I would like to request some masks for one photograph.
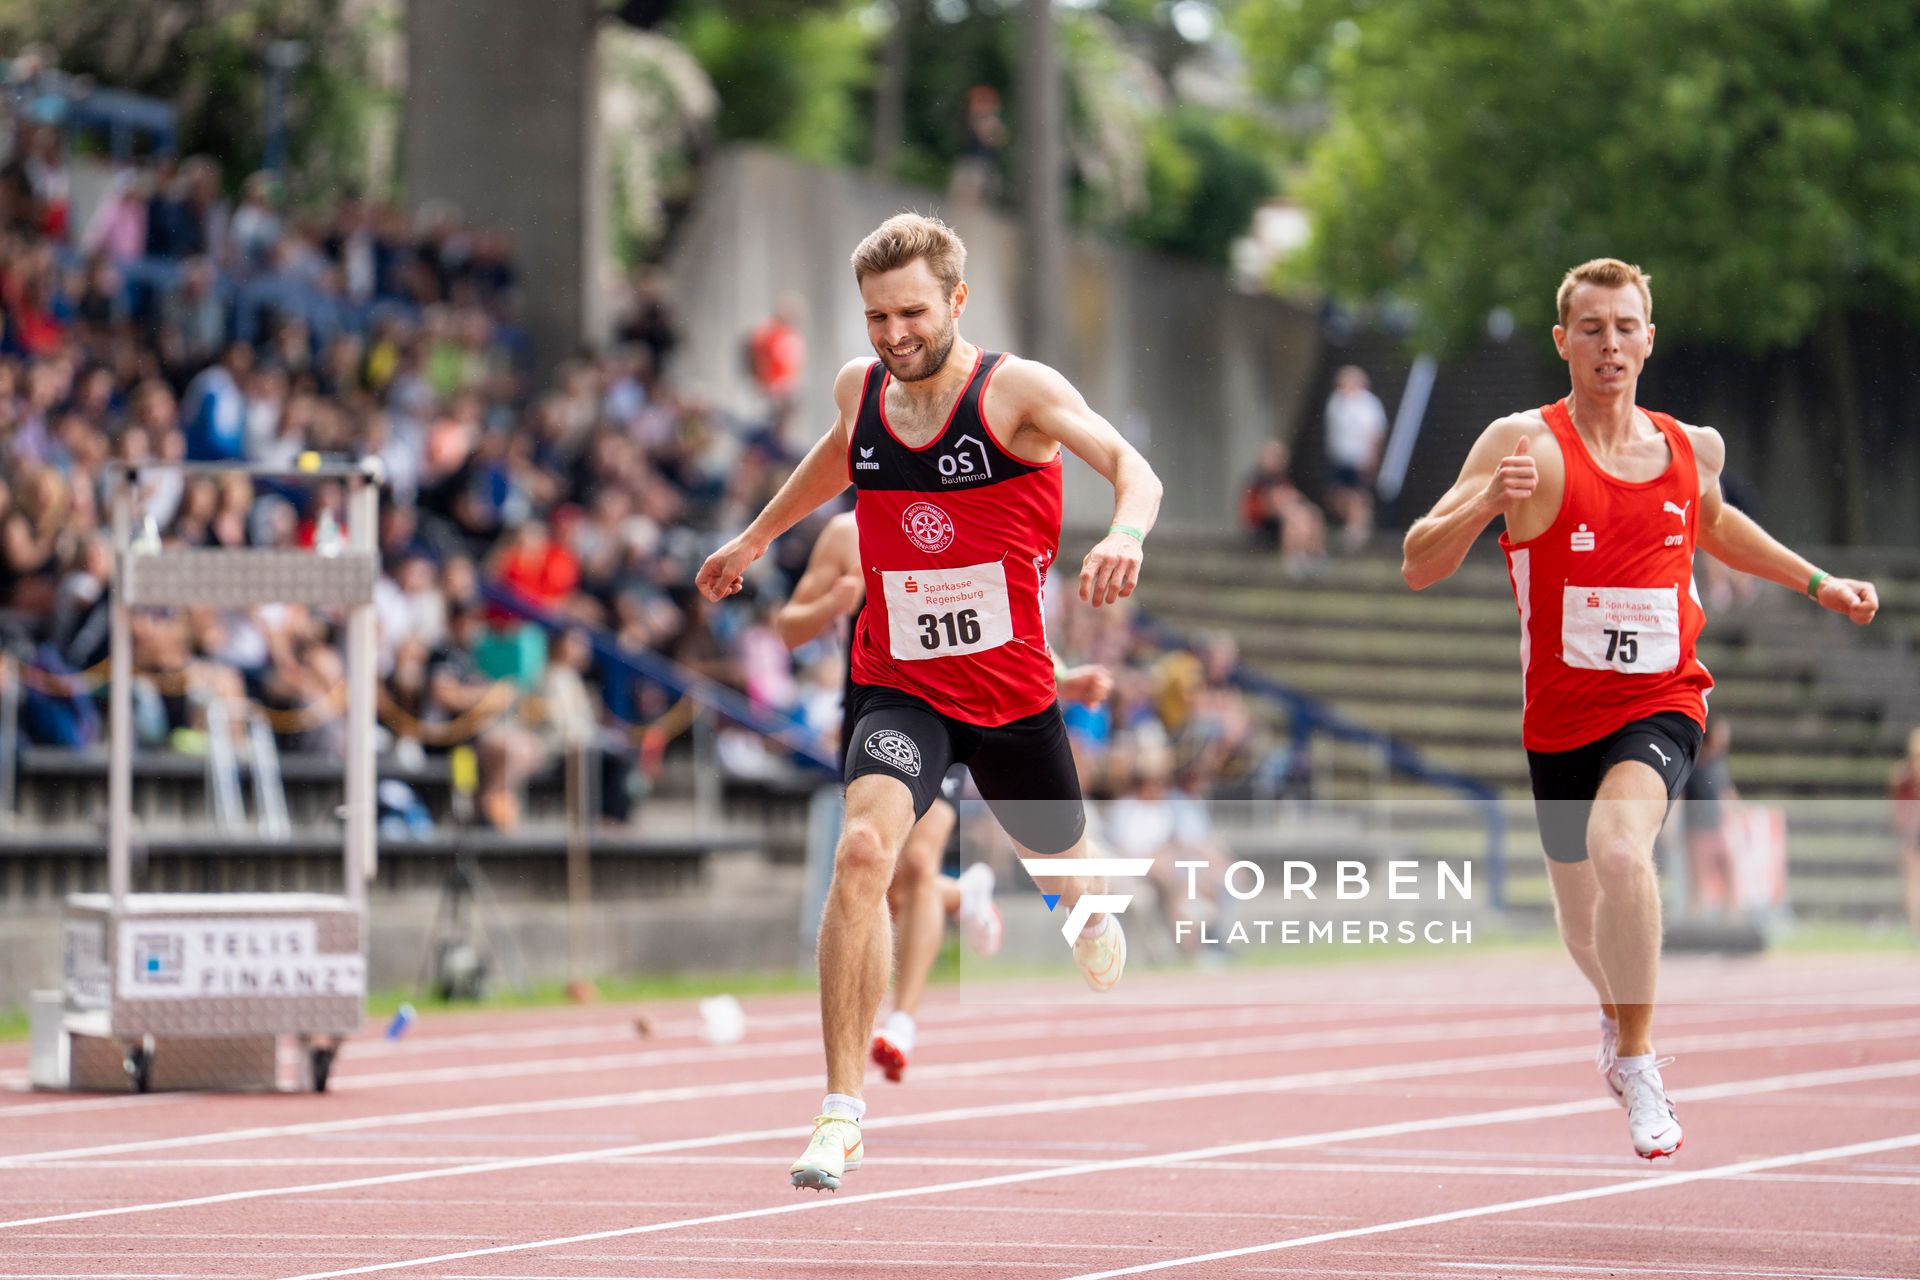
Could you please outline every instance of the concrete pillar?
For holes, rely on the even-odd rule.
[[[1065,360],[1068,344],[1064,328],[1067,314],[1066,179],[1064,160],[1064,89],[1058,53],[1058,30],[1052,0],[1025,0],[1022,12],[1022,54],[1017,145],[1020,153],[1018,201],[1024,238],[1023,355],[1057,366]]]
[[[408,83],[403,126],[403,183],[409,200],[450,199],[470,224],[505,230],[513,236],[523,295],[522,318],[533,336],[537,368],[544,372],[603,329],[594,277],[606,246],[605,184],[598,180],[596,32],[601,6],[596,0],[410,0],[408,7]]]

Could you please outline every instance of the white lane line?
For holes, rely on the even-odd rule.
[[[953,1030],[936,1029],[940,1046],[1034,1038],[1070,1039],[1109,1032],[1137,1035],[1157,1031],[1244,1028],[1252,1026],[1311,1027],[1323,1022],[1353,1022],[1350,1035],[1406,1015],[1383,1009],[1324,1011],[1325,1017],[1305,1018],[1297,1011],[1258,1006],[1226,1012],[1215,1009],[1144,1016],[1135,1011],[1123,1016],[1108,1015],[1007,1024],[970,1025]],[[337,1091],[448,1082],[601,1071],[661,1065],[760,1058],[787,1051],[816,1056],[820,1048],[817,1032],[812,1036],[780,1041],[753,1041],[725,1048],[696,1044],[675,1048],[656,1048],[636,1053],[507,1062],[358,1074],[351,1070],[336,1076],[332,1088]],[[1754,1022],[1755,1011],[1725,1009],[1690,1021],[1694,1024],[1727,1021]],[[1502,1020],[1571,1016],[1537,1011],[1528,1014],[1502,1012]],[[1584,1030],[1591,1020],[1573,1019]]]
[[[0,1156],[0,1169],[22,1167],[43,1161],[76,1159],[279,1138],[385,1129],[393,1126],[619,1108],[819,1089],[818,1072],[803,1075],[708,1085],[693,1085],[520,1102],[496,1103],[227,1130]],[[1293,1049],[1424,1043],[1480,1034],[1542,1034],[1588,1027],[1584,1019],[1572,1016],[1406,1024],[1396,1026],[1298,1032],[1200,1042],[1174,1042],[1123,1049],[1110,1048],[933,1065],[917,1069],[917,1078],[946,1080],[1003,1076],[1023,1070],[1057,1072],[1143,1062],[1183,1061],[1202,1055],[1217,1057],[1235,1053],[1270,1053]],[[1685,1036],[1663,1042],[1663,1049],[1713,1050],[1920,1035],[1920,1019],[1897,1019]],[[1522,1066],[1561,1062],[1565,1051],[1546,1051],[1548,1056],[1515,1061],[1501,1056],[1465,1061]],[[1350,1083],[1375,1077],[1326,1075],[1326,1084]]]
[[[1612,1099],[1596,1097],[1576,1102],[1416,1120],[1083,1164],[1056,1169],[1036,1170],[825,1199],[813,1198],[730,1212],[317,1273],[305,1273],[285,1280],[327,1280],[530,1251],[813,1211],[840,1206],[883,1202],[1200,1160],[1444,1130],[1520,1122],[1615,1109]],[[1920,1058],[1908,1061],[1729,1082],[1675,1094],[1684,1101],[1743,1096],[1754,1093],[1920,1075]],[[1658,1183],[1615,1184],[1606,1190],[1649,1187]],[[1862,1144],[1863,1153],[1894,1148],[1888,1144]],[[1920,1134],[1896,1142],[1920,1146]],[[1355,1228],[1352,1234],[1365,1234],[1378,1228]],[[1338,1234],[1300,1239],[1343,1238]],[[1728,1170],[1748,1171],[1745,1167],[1727,1166]],[[1852,1154],[1855,1148],[1844,1148],[1839,1154]]]
[[[1699,1235],[1723,1235],[1742,1236],[1763,1235],[1785,1237],[1791,1240],[1830,1238],[1846,1241],[1881,1240],[1900,1242],[1911,1246],[1920,1236],[1913,1232],[1872,1232],[1844,1229],[1830,1230],[1812,1227],[1770,1228],[1744,1224],[1737,1226],[1700,1225],[1681,1223],[1642,1223],[1595,1220],[1584,1221],[1555,1218],[1551,1219],[1523,1219],[1502,1225],[1510,1230],[1583,1231],[1648,1231],[1681,1232]]]
[[[1489,1166],[1476,1163],[1438,1163],[1400,1164],[1382,1163],[1199,1161],[1170,1166],[1184,1169],[1282,1173],[1427,1174],[1449,1177],[1559,1177],[1568,1178],[1598,1176],[1627,1180],[1657,1177],[1659,1172],[1643,1168],[1596,1168],[1590,1165]],[[1732,1177],[1733,1181],[1884,1186],[1920,1186],[1920,1178],[1864,1174],[1757,1173]]]
[[[817,1089],[822,1081],[817,1070],[805,1075],[705,1085],[690,1085],[522,1102],[484,1104],[241,1129],[0,1156],[0,1169],[42,1162],[286,1137],[383,1129],[399,1125],[448,1122],[757,1095],[784,1089]],[[1545,1034],[1586,1028],[1590,1023],[1574,1016],[1489,1020],[1470,1024],[1437,1022],[1233,1038],[1201,1042],[1172,1042],[1125,1049],[1110,1048],[931,1065],[915,1069],[917,1079],[951,1079],[1001,1076],[1024,1070],[1056,1071],[1121,1063],[1181,1060],[1201,1052],[1213,1055],[1430,1042],[1474,1034]],[[1902,1028],[1888,1034],[1920,1034],[1920,1018],[1908,1022],[1851,1024],[1847,1031],[1881,1026]]]
[[[1213,1160],[1176,1163],[1168,1167],[1206,1171],[1295,1173],[1416,1174],[1456,1177],[1561,1177],[1602,1176],[1626,1179],[1655,1177],[1657,1172],[1641,1167],[1596,1167],[1567,1156],[1566,1163],[1522,1165],[1458,1161],[1456,1151],[1454,1161],[1435,1160],[1417,1163],[1311,1161],[1271,1162]],[[475,1156],[440,1157],[365,1157],[252,1159],[108,1160],[34,1165],[35,1170],[67,1171],[304,1168],[327,1165],[408,1167],[464,1165]],[[902,1155],[891,1149],[886,1157],[889,1167],[1025,1169],[1063,1167],[1079,1162],[1065,1158]],[[1870,1173],[1842,1174],[1750,1174],[1736,1180],[1781,1183],[1920,1187],[1920,1177]],[[674,1167],[684,1164],[684,1155],[618,1156],[578,1161],[584,1167]],[[764,1168],[768,1159],[759,1155],[704,1155],[701,1164]],[[490,1156],[481,1159],[498,1160],[510,1157]]]
[[[1775,1277],[1790,1280],[1912,1280],[1904,1277],[1869,1275],[1848,1272],[1768,1269],[1747,1267],[1718,1267],[1695,1265],[1683,1268],[1662,1263],[1660,1271],[1667,1274],[1762,1278]],[[1456,1270],[1506,1270],[1513,1266],[1522,1266],[1532,1270],[1557,1273],[1617,1275],[1621,1268],[1619,1264],[1604,1266],[1561,1263],[1545,1260],[1518,1259],[1496,1263],[1474,1262],[1438,1262],[1431,1265]]]
[[[506,1062],[342,1076],[333,1087],[349,1090],[623,1070],[656,1066],[762,1059],[782,1053],[819,1055],[821,1043],[817,1028],[812,1036],[776,1041],[752,1041],[721,1047],[703,1045],[594,1056]],[[936,1035],[940,1046],[1100,1034],[1236,1028],[1285,1022],[1276,1018],[1189,1012],[1144,1019],[1081,1019],[1065,1027],[1058,1021],[970,1027]],[[923,1032],[923,1043],[935,1043],[936,1032]]]
[[[173,1105],[206,1097],[202,1092],[182,1092],[106,1097],[78,1097],[65,1100],[28,1103],[16,1106],[0,1107],[0,1123],[23,1116],[88,1112],[134,1108],[148,1108]]]
[[[573,1047],[632,1041],[634,1037],[633,1020],[655,1008],[641,1001],[605,1007],[606,1021],[577,1026],[519,1031],[490,1031],[422,1035],[418,1027],[404,1040],[387,1041],[375,1026],[353,1041],[355,1059],[383,1059],[433,1056],[439,1053]],[[978,1025],[1006,1015],[1006,1009],[994,1002],[957,1002],[932,1005],[916,1019],[923,1029],[935,1028],[947,1039],[947,1030]],[[805,991],[807,1007],[797,1011],[763,1012],[755,1007],[755,997],[744,996],[750,1027],[759,1030],[819,1026],[815,994]],[[1303,1009],[1238,1002],[1267,1021],[1314,1021],[1362,1015],[1351,1008],[1328,1005],[1312,1008],[1322,1016],[1308,1020]],[[652,1040],[684,1039],[696,1045],[702,1042],[703,1023],[697,1017],[654,1020]],[[1090,1010],[1080,1005],[1062,1006],[1047,1024],[1056,1029],[1079,1030],[1112,1017],[1108,1012]],[[685,1003],[688,998],[675,998],[674,1003]]]
[[[1730,1163],[1704,1169],[1675,1172],[1644,1181],[1611,1184],[1327,1232],[1075,1276],[1070,1280],[1102,1280],[1176,1269],[1348,1239],[1352,1239],[1653,1190],[1810,1163],[1849,1158],[1920,1146],[1920,1132],[1895,1137]]]
[[[1329,1083],[1413,1078],[1464,1071],[1505,1069],[1560,1064],[1584,1052],[1555,1049],[1332,1070],[1183,1086],[1038,1099],[872,1119],[864,1125],[868,1131],[1023,1115],[1059,1115],[1067,1112],[1317,1088]],[[611,1157],[654,1154],[806,1136],[804,1125],[662,1141],[280,1187],[248,1189],[169,1201],[119,1205],[0,1222],[0,1230],[45,1224],[238,1202],[587,1163]],[[1836,1083],[1920,1075],[1920,1059],[1906,1064],[1769,1078]],[[1614,1106],[1610,1098],[1594,1098],[1575,1104],[1554,1104],[1495,1113],[1506,1115],[1567,1115]],[[1788,1042],[1791,1032],[1699,1036],[1724,1048],[1758,1042],[1777,1047]],[[1363,1131],[1371,1136],[1423,1131],[1417,1126]],[[1870,1025],[1853,1035],[1856,1042],[1880,1028]],[[1711,1088],[1692,1091],[1691,1096],[1716,1096]],[[1248,1150],[1271,1150],[1271,1146],[1257,1145]]]
[[[74,1171],[301,1168],[326,1165],[408,1167],[463,1165],[479,1160],[497,1161],[515,1159],[509,1156],[467,1156],[433,1157],[343,1157],[320,1159],[288,1158],[266,1158],[255,1160],[112,1160],[35,1164],[34,1170]],[[1067,1158],[902,1155],[889,1151],[889,1165],[1020,1167],[1058,1167],[1080,1162]],[[685,1165],[685,1157],[677,1155],[620,1156],[574,1162],[589,1167],[600,1165],[630,1167]],[[699,1162],[704,1165],[766,1166],[766,1157],[708,1155]]]

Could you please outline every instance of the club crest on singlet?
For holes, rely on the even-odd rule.
[[[956,529],[953,521],[943,509],[929,502],[917,501],[908,506],[902,514],[902,529],[917,548],[928,554],[937,554],[947,549],[954,541]]]
[[[921,756],[917,745],[903,733],[889,729],[875,732],[866,740],[865,749],[869,755],[913,777],[918,777],[921,771]]]

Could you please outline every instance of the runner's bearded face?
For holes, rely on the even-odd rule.
[[[870,341],[877,356],[896,382],[915,382],[931,378],[944,368],[957,337],[957,318],[966,298],[964,282],[950,298],[923,259],[908,266],[867,278],[861,285]]]
[[[1602,399],[1631,392],[1652,348],[1654,330],[1638,287],[1631,284],[1615,287],[1582,282],[1571,296],[1567,326],[1555,328],[1556,345],[1570,366],[1574,386],[1582,392]]]

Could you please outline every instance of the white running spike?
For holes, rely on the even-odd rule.
[[[1080,897],[1069,912],[1062,926],[1063,936],[1070,945],[1076,940],[1093,914],[1100,912],[1107,912],[1117,915],[1123,912],[1130,903],[1132,895],[1087,894]]]

